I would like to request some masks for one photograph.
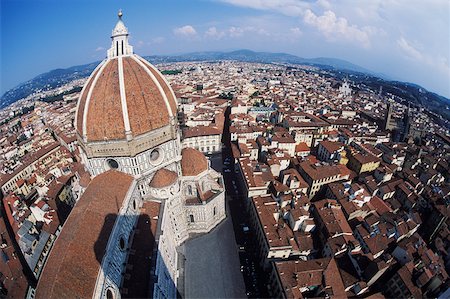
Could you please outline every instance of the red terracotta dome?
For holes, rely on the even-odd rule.
[[[168,83],[157,69],[143,58],[133,53],[133,48],[128,42],[128,31],[119,14],[119,19],[112,33],[112,46],[107,52],[107,59],[98,65],[85,84],[78,103],[76,117],[76,127],[77,131],[84,141],[100,141],[130,139],[170,124],[170,118],[176,118],[177,104],[175,94]]]
[[[150,183],[150,187],[155,188],[163,188],[171,185],[176,182],[177,178],[178,180],[178,175],[174,172],[163,168],[157,171],[153,177]]]
[[[84,86],[79,102],[76,118],[76,128],[80,136],[85,136],[87,141],[99,141],[125,139],[127,131],[134,137],[162,127],[168,125],[171,117],[176,117],[177,105],[174,93],[159,71],[144,59],[134,54],[127,56],[122,56],[103,61],[92,74]]]
[[[182,158],[181,162],[182,174],[185,176],[195,176],[208,169],[208,163],[206,158],[203,153],[193,148],[184,148],[182,151]]]

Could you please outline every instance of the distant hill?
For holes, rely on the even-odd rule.
[[[0,108],[3,108],[22,98],[26,97],[34,92],[42,90],[47,90],[59,87],[74,80],[89,76],[99,63],[99,61],[88,64],[75,66],[64,69],[56,69],[39,75],[34,78],[19,85],[9,90],[4,94],[2,96],[0,100]]]
[[[364,83],[375,90],[383,85],[383,91],[388,92],[403,98],[408,101],[428,107],[433,111],[442,115],[449,119],[449,113],[446,107],[450,104],[450,100],[444,97],[428,91],[420,86],[410,83],[391,81],[382,74],[378,74],[359,66],[344,60],[323,57],[310,59],[304,58],[289,54],[283,53],[255,52],[250,50],[239,50],[228,52],[197,52],[178,55],[168,56],[161,55],[157,56],[145,56],[144,58],[154,64],[171,62],[192,61],[207,61],[232,60],[250,62],[299,64],[316,66],[333,74],[338,78],[350,76],[350,80],[360,83]],[[34,92],[45,89],[55,88],[73,80],[89,76],[99,62],[98,61],[89,64],[71,67],[66,69],[57,69],[40,75],[6,92],[0,99],[0,108],[5,107],[24,97],[28,96]]]
[[[322,66],[321,65],[334,67],[334,68],[378,75],[364,68],[344,60],[323,57],[319,58],[308,59],[285,53],[256,52],[243,49],[245,50],[239,50],[228,52],[197,52],[171,56],[149,56],[143,57],[155,63],[162,62],[193,61],[231,60],[251,62],[272,63],[282,63],[301,64]]]

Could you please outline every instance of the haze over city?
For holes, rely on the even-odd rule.
[[[279,0],[168,1],[14,1],[6,0],[1,2],[1,94],[21,83],[49,70],[102,60],[111,42],[104,36],[110,34],[110,17],[121,7],[131,30],[130,39],[139,55],[175,54],[199,51],[249,49],[257,51],[284,52],[307,58],[328,57],[343,59],[393,79],[415,83],[450,98],[450,71],[449,64],[450,42],[450,5],[448,1],[340,1],[336,3],[324,0],[308,1]]]

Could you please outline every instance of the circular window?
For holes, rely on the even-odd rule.
[[[122,237],[124,236],[121,236],[119,242],[119,246],[122,251],[125,249],[125,244],[126,246],[125,239]]]
[[[119,167],[119,165],[117,161],[113,159],[107,159],[107,161],[106,161],[108,166],[109,166],[110,169],[118,169]]]
[[[153,149],[150,154],[150,161],[153,165],[157,165],[161,163],[163,159],[163,153],[162,149],[158,148],[154,149]]]
[[[108,299],[112,299],[114,298],[113,291],[111,289],[107,289],[106,294],[106,298]]]
[[[151,161],[153,161],[153,162],[158,160],[160,156],[159,150],[157,149],[155,149],[151,152],[150,157]]]

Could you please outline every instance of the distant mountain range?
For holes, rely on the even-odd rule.
[[[426,89],[414,84],[392,81],[383,74],[376,73],[344,60],[323,57],[310,59],[304,58],[289,54],[283,53],[255,52],[250,50],[239,50],[228,52],[197,52],[178,55],[168,56],[161,55],[157,56],[145,56],[144,58],[154,64],[171,62],[192,61],[207,61],[232,60],[250,62],[299,64],[315,66],[338,73],[337,71],[344,71],[347,73],[367,74],[366,78],[374,84],[383,85],[383,90],[393,91],[400,96],[406,96],[412,99],[417,103],[426,104],[431,98],[433,102],[440,102],[444,107],[450,103],[450,100],[446,98],[427,91]],[[84,65],[76,66],[65,69],[57,69],[40,75],[6,92],[0,99],[0,108],[5,107],[39,90],[55,88],[63,85],[73,80],[89,76],[99,62],[99,61]],[[364,76],[356,76],[359,78],[364,78]]]
[[[197,52],[184,54],[173,56],[149,56],[143,57],[154,63],[165,62],[188,61],[201,61],[224,60],[232,60],[250,62],[273,63],[282,63],[330,66],[339,69],[349,70],[359,72],[372,74],[380,76],[380,74],[376,74],[369,70],[344,60],[332,58],[326,58],[324,57],[308,59],[285,53],[256,52],[249,50],[235,50],[237,51],[225,52]]]

